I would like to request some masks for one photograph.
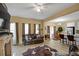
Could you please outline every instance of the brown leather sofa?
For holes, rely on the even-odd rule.
[[[43,38],[44,37],[38,34],[26,34],[28,35],[23,35],[23,43],[24,45],[31,44],[36,44],[44,42]]]

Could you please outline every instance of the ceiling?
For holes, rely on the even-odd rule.
[[[79,20],[79,11],[73,13],[60,17],[59,17],[55,19],[48,21],[49,22],[58,23],[56,22],[61,22],[70,21]]]
[[[8,12],[9,12],[11,16],[17,16],[27,18],[39,19],[38,20],[42,19],[42,20],[49,17],[50,16],[55,14],[63,10],[72,6],[73,5],[75,4],[73,3],[49,3],[45,4],[44,2],[43,6],[46,7],[40,12],[38,12],[35,10],[34,9],[33,3],[6,3],[6,5],[8,8]]]

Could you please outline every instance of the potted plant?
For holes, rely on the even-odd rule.
[[[58,27],[58,31],[60,34],[63,30],[63,28],[62,27]]]

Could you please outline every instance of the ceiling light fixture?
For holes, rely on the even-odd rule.
[[[36,3],[32,6],[34,6],[36,11],[39,12],[41,12],[42,9],[43,11],[44,7],[42,3]]]
[[[41,9],[37,7],[37,9],[36,7],[37,12],[41,12]]]

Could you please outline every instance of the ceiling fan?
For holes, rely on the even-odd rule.
[[[32,8],[38,12],[40,12],[47,8],[48,4],[49,5],[53,3],[33,3],[33,6],[32,7],[28,7],[28,9],[31,9]]]
[[[38,12],[40,12],[45,9],[45,8],[44,4],[38,3],[36,3],[32,6],[34,6],[34,9]]]

